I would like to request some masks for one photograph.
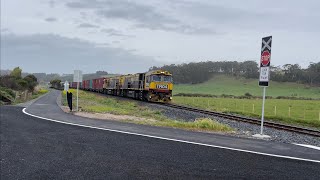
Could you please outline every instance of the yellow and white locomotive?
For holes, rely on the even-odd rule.
[[[149,101],[159,101],[157,100],[170,101],[172,98],[172,91],[173,87],[172,76],[168,71],[156,70],[155,71],[151,71],[145,74],[145,86],[144,88],[147,93],[147,97]]]
[[[131,97],[137,99],[151,101],[160,101],[169,102],[172,98],[172,92],[173,86],[172,75],[168,71],[158,70],[154,70],[146,73],[142,73],[123,75],[104,79],[103,90],[104,93],[114,95],[127,97]]]

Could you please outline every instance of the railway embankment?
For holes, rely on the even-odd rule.
[[[218,117],[190,111],[165,106],[158,104],[154,104],[146,102],[133,100],[125,98],[83,91],[80,91],[80,100],[79,104],[80,112],[73,114],[80,116],[98,119],[110,119],[139,124],[145,124],[155,126],[159,126],[188,129],[199,131],[204,131],[216,133],[221,132],[230,136],[234,136],[248,138],[254,138],[251,136],[260,132],[260,126],[258,125],[236,121],[226,118]],[[265,127],[264,132],[272,137],[266,140],[287,143],[305,143],[313,145],[320,146],[320,138],[272,128],[268,127]],[[228,130],[221,131],[207,128],[211,126],[211,122],[228,127]],[[66,100],[62,100],[62,104],[66,106]],[[64,99],[66,95],[62,94],[62,98]],[[214,119],[214,121],[207,121]]]
[[[115,98],[108,96],[108,97],[84,91],[79,91],[79,96],[81,97],[79,100],[79,112],[71,112],[75,115],[89,118],[113,120],[132,123],[156,126],[168,127],[185,129],[197,131],[217,132],[222,133],[236,133],[232,128],[225,124],[220,123],[213,118],[196,118],[192,121],[186,121],[182,119],[176,118],[171,118],[165,115],[161,109],[150,108],[145,104],[140,104],[139,101],[132,101],[128,99],[121,99]],[[65,92],[62,92],[62,101],[61,103],[63,107],[62,109],[68,114],[70,110],[67,106],[66,96]],[[76,106],[75,99],[73,103],[74,110]],[[75,90],[72,89],[73,94],[76,94]]]

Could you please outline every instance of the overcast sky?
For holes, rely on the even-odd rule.
[[[126,73],[143,72],[153,65],[157,66],[167,64],[209,60],[216,61],[227,60],[231,61],[260,60],[261,37],[273,35],[272,52],[272,65],[282,65],[288,63],[297,63],[306,68],[310,62],[319,62],[320,23],[320,0],[303,1],[299,0],[222,0],[123,0],[1,0],[1,69],[11,69],[16,66],[20,66],[25,72],[43,72],[72,73],[74,69],[81,69],[86,73],[101,70],[116,73]]]

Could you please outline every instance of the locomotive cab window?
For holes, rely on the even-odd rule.
[[[161,81],[161,76],[159,75],[152,75],[152,81],[156,81],[157,82]]]
[[[163,81],[166,82],[172,82],[172,77],[170,76],[163,76]]]

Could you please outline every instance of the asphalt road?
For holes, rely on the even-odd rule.
[[[320,164],[318,163],[294,160],[221,149],[138,136],[81,127],[62,124],[43,120],[26,115],[21,112],[22,107],[6,106],[0,107],[1,115],[1,179],[320,179]]]
[[[141,125],[108,120],[90,119],[73,115],[68,113],[64,113],[58,105],[61,101],[61,91],[54,90],[42,97],[32,103],[28,103],[24,106],[26,107],[26,112],[39,116],[63,122],[83,125],[88,126],[127,132],[159,137],[164,138],[174,139],[211,145],[216,147],[218,146],[257,152],[262,153],[308,159],[320,161],[320,151],[291,144],[254,139],[242,138],[218,134],[188,131],[179,129]],[[299,138],[299,134],[297,134],[297,138]]]

